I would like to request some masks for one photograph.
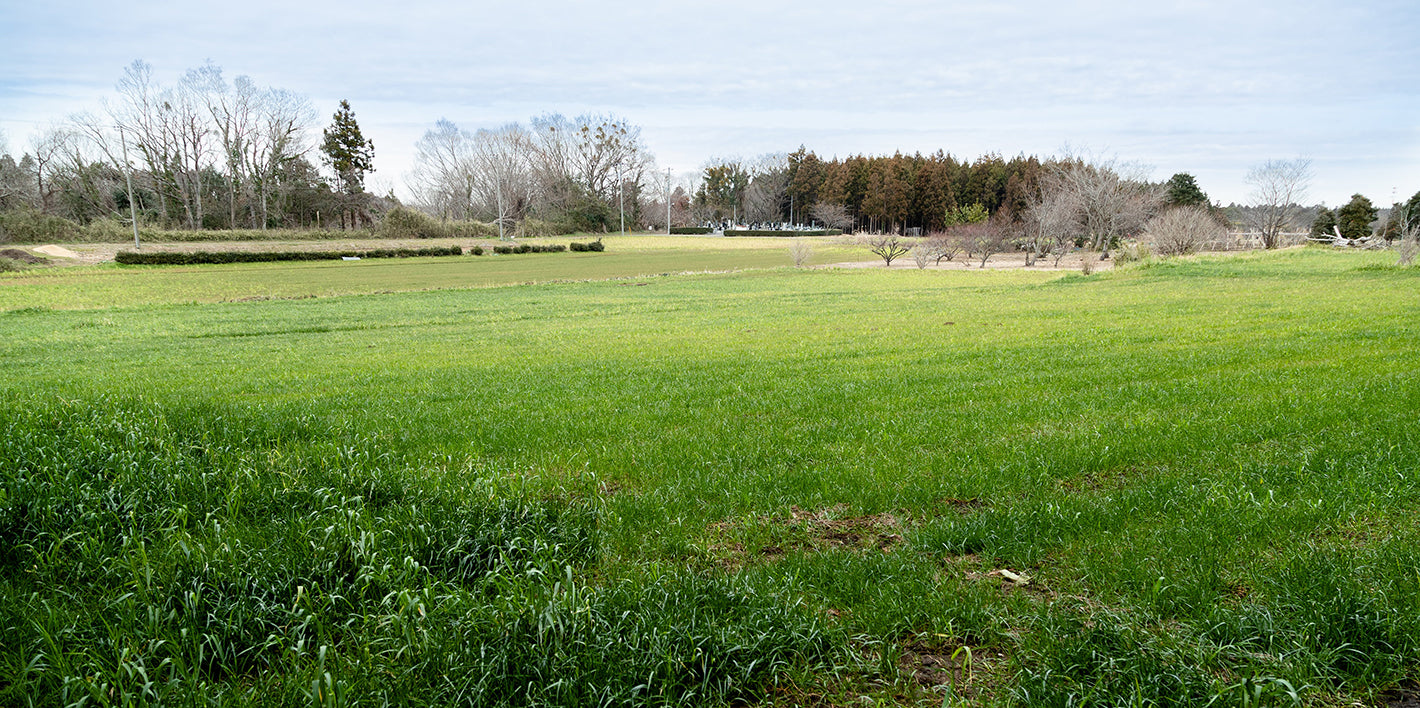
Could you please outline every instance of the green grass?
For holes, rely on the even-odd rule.
[[[504,264],[538,273],[466,282],[442,260],[394,264],[386,289],[431,291],[325,297],[304,264],[184,269],[211,280],[166,280],[168,269],[101,269],[5,286],[0,331],[0,704],[128,704],[669,704],[889,702],[996,705],[1290,705],[1344,705],[1416,679],[1420,655],[1420,271],[1370,268],[1385,256],[1297,251],[1235,258],[1158,263],[1090,276],[1019,272],[762,271],[492,287],[496,282],[556,281],[557,254],[458,260],[458,269]],[[975,659],[959,680],[926,687],[900,670],[914,656],[955,654],[967,645]],[[610,242],[605,261],[581,261],[585,277],[610,277],[618,251],[636,269],[664,256],[653,244]],[[238,276],[317,299],[232,302]],[[1021,589],[990,572],[1002,568],[1031,576]],[[729,258],[711,247],[682,260]]]
[[[442,258],[431,262],[339,261],[290,264],[244,264],[189,266],[123,266],[108,264],[99,267],[52,269],[0,274],[0,311],[26,308],[87,309],[129,305],[200,303],[270,298],[281,299],[453,288],[471,288],[554,281],[626,278],[675,273],[781,267],[791,262],[783,239],[718,239],[653,236],[604,236],[607,252],[468,256]],[[831,239],[820,239],[814,263],[861,259],[865,252]],[[493,243],[441,239],[400,243],[417,247],[480,243],[489,251]],[[590,238],[584,235],[558,239],[534,239],[540,243],[559,243]],[[366,242],[350,248],[381,247],[380,242]],[[282,242],[278,247],[296,248],[300,245]]]

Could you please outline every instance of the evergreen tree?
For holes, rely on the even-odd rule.
[[[1401,224],[1401,228],[1405,230],[1420,229],[1420,192],[1416,192],[1403,206],[1403,214]]]
[[[1177,173],[1170,178],[1166,184],[1167,191],[1165,201],[1168,206],[1197,206],[1208,207],[1210,202],[1206,194],[1197,184],[1193,175],[1186,173]]]
[[[1336,210],[1337,223],[1344,238],[1355,239],[1364,238],[1371,235],[1370,225],[1377,219],[1378,211],[1369,199],[1359,194],[1354,194],[1350,202]]]
[[[1337,225],[1336,213],[1330,209],[1322,207],[1318,212],[1311,229],[1310,235],[1315,238],[1333,238],[1333,228]]]
[[[348,100],[342,100],[330,127],[323,131],[324,140],[321,149],[327,163],[336,173],[346,193],[352,195],[363,192],[363,180],[366,173],[374,171],[373,162],[374,147],[373,142],[363,137]]]

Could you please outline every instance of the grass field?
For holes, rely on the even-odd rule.
[[[313,264],[80,269],[0,280],[0,497],[0,704],[11,705],[698,705],[1387,705],[1414,690],[1420,646],[1420,270],[1385,267],[1394,257],[1312,250],[1153,264],[1087,277],[1060,273],[777,269],[679,275],[786,263],[782,245],[682,251],[673,266],[654,245],[611,241],[604,260],[556,254],[354,264],[361,270],[323,270]]]
[[[469,256],[416,260],[319,261],[287,264],[275,269],[252,264],[195,267],[103,265],[99,267],[45,269],[0,274],[0,311],[36,307],[80,309],[121,305],[199,303],[270,298],[316,297],[401,291],[498,286],[567,280],[592,280],[678,273],[779,267],[791,263],[785,239],[762,238],[730,239],[720,238],[582,234],[564,238],[530,240],[534,243],[563,243],[602,238],[610,250],[600,253],[578,253]],[[321,246],[334,251],[400,247],[459,246],[468,250],[479,244],[488,252],[496,242],[472,239],[423,239],[404,241],[376,240],[331,241]],[[845,237],[816,239],[813,264],[872,257]],[[131,249],[131,244],[73,244],[72,248],[84,255],[110,260],[117,249]],[[317,250],[310,242],[239,243],[235,249]],[[148,245],[147,250],[226,250],[233,246],[185,243]]]

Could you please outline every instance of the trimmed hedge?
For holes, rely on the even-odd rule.
[[[603,252],[605,249],[604,243],[599,238],[597,241],[584,243],[580,242],[572,242],[570,245],[570,250],[576,252]]]
[[[542,253],[548,253],[563,252],[568,250],[565,245],[557,244],[544,245],[534,244],[518,244],[516,245],[497,245],[492,248],[495,254],[503,254]]]
[[[712,229],[708,227],[672,227],[668,232],[672,235],[700,235],[712,233]]]
[[[117,263],[139,265],[178,265],[259,262],[336,260],[348,257],[363,258],[399,258],[429,256],[462,256],[463,250],[457,246],[414,249],[378,249],[363,251],[283,251],[261,252],[228,251],[168,252],[135,252],[121,251],[114,256]]]
[[[742,230],[726,230],[723,235],[728,236],[757,237],[789,237],[812,236],[833,236],[842,234],[842,229],[808,230],[755,230],[746,229]]]

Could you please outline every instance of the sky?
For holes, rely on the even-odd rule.
[[[325,126],[342,99],[349,100],[364,134],[375,142],[375,170],[366,187],[403,194],[417,139],[443,117],[467,129],[492,128],[545,113],[612,113],[637,125],[661,169],[692,174],[713,157],[745,157],[806,147],[822,157],[945,151],[958,157],[1083,154],[1143,165],[1160,182],[1176,172],[1190,172],[1216,202],[1247,201],[1247,170],[1268,159],[1311,159],[1314,173],[1307,201],[1338,205],[1360,192],[1382,206],[1420,191],[1420,4],[1414,0],[922,2],[793,2],[725,0],[714,2],[428,2],[424,0],[200,3],[0,0],[0,128],[12,153],[24,152],[35,133],[77,111],[96,110],[134,59],[149,62],[159,83],[174,84],[184,71],[211,61],[229,78],[239,75],[309,96]]]

